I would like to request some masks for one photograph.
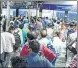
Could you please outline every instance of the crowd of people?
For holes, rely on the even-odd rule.
[[[75,67],[77,67],[77,57],[76,59],[77,55],[76,45],[77,39],[77,23],[73,21],[69,23],[65,23],[64,21],[59,19],[59,17],[56,21],[56,19],[48,19],[48,17],[40,18],[42,17],[37,18],[35,17],[31,17],[29,22],[28,17],[24,17],[20,16],[18,17],[14,17],[10,19],[9,26],[8,25],[9,29],[7,31],[6,29],[6,25],[7,23],[5,17],[3,18],[1,24],[2,22],[1,37],[1,50],[0,57],[1,57],[0,61],[1,65],[3,68],[6,67],[10,67],[10,66],[14,68],[22,67],[26,68],[33,67],[40,67],[38,68],[42,67],[46,68],[55,67],[56,62],[58,58],[62,53],[62,52],[66,51],[66,55],[65,56],[67,60],[66,61],[68,65],[66,66],[70,68]],[[71,59],[69,62],[70,57]]]

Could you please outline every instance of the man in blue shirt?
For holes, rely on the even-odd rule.
[[[51,63],[39,53],[40,48],[40,44],[35,40],[31,41],[29,41],[29,49],[28,49],[30,53],[30,55],[26,56],[26,60],[28,64],[27,67],[40,67],[38,68],[42,67],[47,68],[53,67]]]

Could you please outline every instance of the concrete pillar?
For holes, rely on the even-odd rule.
[[[10,23],[9,24],[10,20],[10,3],[11,2],[7,1],[7,21],[6,26],[6,30],[8,30]]]
[[[37,20],[39,11],[38,4],[37,2],[36,14],[36,22]]]
[[[36,16],[38,19],[39,15],[39,8],[37,8],[36,11]]]
[[[7,20],[10,21],[10,3],[11,2],[7,1]]]
[[[68,21],[68,11],[65,11],[65,13],[64,22],[67,23]]]
[[[1,25],[1,0],[0,3],[0,39],[1,37],[1,28],[2,30]],[[0,46],[0,55],[1,53],[1,45]],[[1,40],[0,43],[1,44]]]
[[[17,7],[16,9],[16,17],[18,17],[19,13],[19,9]]]
[[[28,10],[28,21],[30,24],[30,7]]]
[[[39,17],[42,17],[42,9],[39,9]]]

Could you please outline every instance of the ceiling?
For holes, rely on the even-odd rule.
[[[0,0],[3,1],[11,1],[18,2],[29,1],[41,1],[50,2],[54,2],[65,1],[78,1],[76,0]]]
[[[33,1],[44,1],[45,4],[56,4],[69,5],[77,5],[77,0],[0,0],[3,1],[10,1],[18,3],[26,2]]]

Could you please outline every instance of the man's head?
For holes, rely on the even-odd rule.
[[[75,22],[70,22],[69,26],[70,24],[70,28],[74,28],[72,27],[76,26]]]
[[[53,22],[55,23],[56,21],[54,18]]]
[[[31,35],[32,34],[34,38],[34,40],[35,38],[36,40],[38,35],[36,31],[32,31]]]
[[[14,33],[15,28],[12,26],[10,26],[8,32],[13,33]]]
[[[41,37],[44,38],[47,36],[47,30],[43,29],[42,31],[41,29]]]
[[[21,23],[19,26],[20,29],[23,29],[23,25]]]
[[[37,39],[37,33],[35,31],[31,31],[33,32],[27,33],[27,36],[28,40],[33,40]]]
[[[20,57],[16,56],[17,57],[12,57],[11,60],[12,68],[27,68],[27,63],[24,57]]]
[[[34,31],[35,29],[34,25],[29,25],[28,29],[31,31]]]
[[[48,19],[48,17],[45,18]]]
[[[40,45],[38,41],[34,40],[30,41],[29,42],[29,50],[30,54],[32,52],[38,53],[40,49]]]
[[[65,28],[68,29],[69,27],[69,23],[65,23]]]

